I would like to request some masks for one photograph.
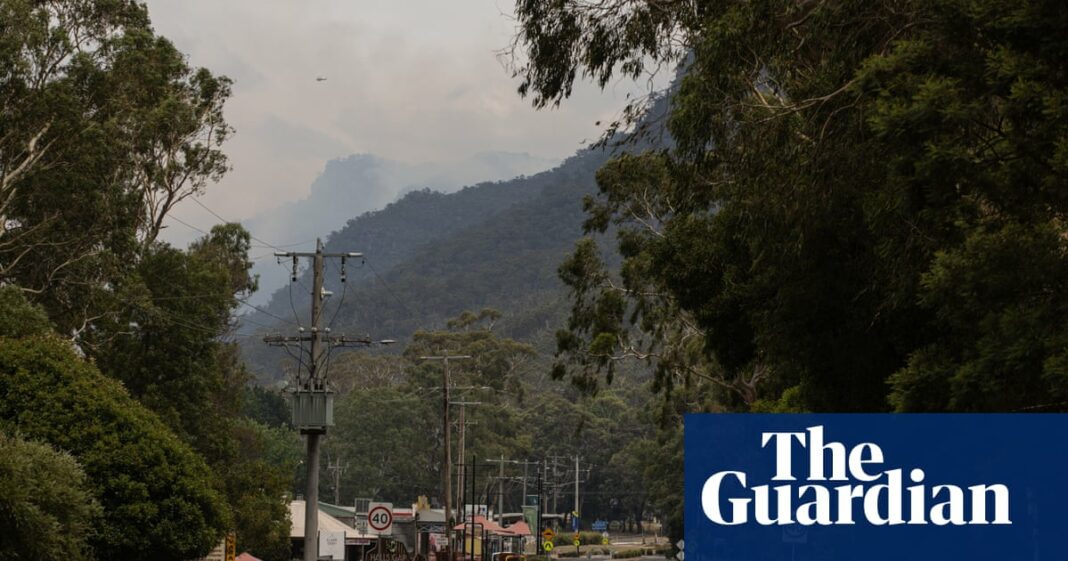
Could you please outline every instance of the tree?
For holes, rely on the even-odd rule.
[[[27,301],[19,288],[15,286],[0,286],[0,338],[10,338],[45,334],[51,332],[51,325],[47,314],[39,307],[33,305]]]
[[[268,427],[288,427],[291,423],[291,414],[289,405],[281,392],[275,389],[266,388],[258,385],[250,384],[244,389],[241,407],[241,416],[257,422]]]
[[[242,299],[255,288],[255,280],[249,276],[249,234],[239,224],[215,225],[210,234],[193,243],[186,252],[163,244],[156,244],[146,252],[132,274],[119,287],[131,297],[115,323],[103,323],[100,334],[87,339],[91,344],[91,353],[105,373],[121,381],[133,396],[161,416],[176,433],[214,464],[232,460],[228,421],[240,411],[242,391],[249,378],[240,362],[235,347],[219,339],[230,331],[231,314]]]
[[[738,3],[567,1],[518,3],[518,47],[527,51],[529,63],[517,69],[536,106],[565,99],[575,78],[588,73],[603,83],[617,70],[633,75],[646,59],[658,64],[681,62],[681,77],[669,94],[671,148],[618,159],[597,174],[601,196],[587,203],[589,233],[616,231],[623,264],[618,277],[589,261],[590,250],[580,246],[561,273],[575,293],[573,322],[560,337],[561,374],[604,373],[615,358],[625,355],[656,359],[699,344],[693,367],[662,370],[675,380],[656,386],[665,390],[702,380],[725,407],[746,410],[758,403],[791,403],[815,411],[953,410],[986,411],[1065,407],[1066,257],[1064,146],[1068,138],[1068,86],[1059,70],[1064,48],[1068,18],[1059,2],[1008,3],[995,0],[803,3],[772,0]]]
[[[258,396],[265,415],[279,416],[278,405],[267,391],[246,388],[250,378],[239,358],[236,345],[222,339],[230,332],[232,314],[242,300],[256,288],[256,279],[249,275],[250,234],[238,224],[218,225],[184,251],[159,243],[147,249],[132,275],[124,281],[127,293],[139,295],[128,303],[128,312],[113,329],[125,333],[122,337],[105,336],[92,353],[107,374],[120,380],[135,398],[158,414],[181,439],[194,448],[218,472],[218,488],[227,497],[235,531],[242,546],[267,559],[287,559],[289,544],[289,526],[286,495],[290,490],[296,466],[281,462],[272,449],[280,436],[267,427],[239,418],[249,395]],[[275,430],[286,432],[287,413]]]
[[[328,459],[344,466],[340,490],[343,504],[350,504],[354,497],[367,497],[402,502],[440,487],[440,478],[434,477],[438,463],[436,453],[441,448],[435,441],[440,432],[432,407],[423,396],[389,387],[356,388],[340,400],[335,413],[335,425],[325,442],[324,451]],[[334,497],[334,478],[325,461],[320,479],[323,497]]]
[[[679,78],[645,116],[646,100],[635,101],[603,139],[615,143],[625,128],[642,140],[662,125],[671,138],[661,146],[618,157],[598,172],[599,196],[586,199],[588,235],[559,269],[571,292],[572,314],[558,337],[557,375],[592,393],[624,360],[639,359],[655,367],[661,462],[645,471],[674,535],[681,535],[681,411],[992,411],[1063,410],[1066,406],[1068,315],[1065,147],[1068,143],[1068,84],[1062,71],[1068,15],[1059,1],[952,0],[888,2],[681,2],[565,0],[550,2],[519,1],[516,48],[528,56],[515,70],[536,106],[563,102],[576,78],[591,76],[604,85],[617,73],[632,77],[653,66],[678,64]],[[594,236],[613,233],[622,264],[616,271],[602,255]]]
[[[404,501],[420,494],[440,497],[442,451],[441,364],[419,361],[419,357],[430,354],[469,354],[473,359],[450,363],[452,400],[478,400],[480,405],[467,408],[466,457],[524,456],[530,452],[531,437],[518,409],[522,400],[525,375],[529,373],[535,353],[531,346],[499,336],[490,329],[501,315],[489,308],[478,313],[465,313],[449,322],[451,330],[417,333],[401,358],[352,353],[342,359],[341,368],[331,367],[331,378],[339,377],[345,391],[339,399],[335,415],[336,424],[324,446],[327,458],[344,466],[339,492],[343,502],[358,496]],[[328,497],[334,490],[333,475],[325,464],[321,474],[322,490]],[[459,440],[453,438],[454,458],[458,463]]]
[[[231,132],[222,115],[222,106],[230,94],[230,81],[190,67],[171,43],[153,33],[144,5],[131,0],[38,2],[29,0],[0,1],[0,64],[0,98],[5,99],[0,117],[0,280],[16,283],[46,306],[59,331],[76,337],[94,332],[94,323],[110,320],[127,296],[114,290],[143,249],[153,244],[166,216],[176,203],[201,191],[226,170],[226,158],[218,148]]]
[[[328,356],[326,373],[333,388],[343,395],[357,388],[383,388],[401,385],[408,380],[406,369],[411,364],[402,357],[386,354],[374,354],[363,352],[349,352],[330,357],[331,352]]]
[[[233,431],[238,444],[237,460],[229,465],[231,472],[225,478],[226,493],[234,511],[234,527],[236,531],[237,545],[241,550],[249,551],[265,561],[288,561],[291,557],[290,528],[289,511],[285,500],[281,500],[288,492],[300,460],[300,443],[295,432],[281,428],[270,428],[250,420],[244,419],[236,421]]]
[[[99,505],[94,499],[83,471],[72,457],[45,444],[25,440],[0,433],[0,532],[5,538],[0,544],[0,558],[33,561],[87,560],[93,558],[86,542],[95,522],[102,514]]]
[[[96,368],[77,356],[68,343],[52,335],[0,340],[0,426],[70,453],[83,466],[94,496],[103,508],[103,516],[88,540],[96,557],[104,559],[128,559],[146,557],[179,561],[202,556],[215,546],[229,523],[227,508],[204,461],[168,430],[159,418],[132,399],[118,382],[100,374]]]

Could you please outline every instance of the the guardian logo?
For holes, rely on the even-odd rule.
[[[716,525],[733,526],[747,524],[752,520],[762,526],[799,524],[808,526],[852,525],[865,521],[872,525],[1010,525],[1010,489],[1004,484],[974,484],[964,488],[951,484],[927,485],[925,471],[920,467],[886,469],[883,451],[876,443],[865,442],[848,449],[842,442],[825,441],[823,425],[809,427],[803,432],[761,432],[761,448],[774,451],[775,473],[771,480],[782,484],[754,484],[743,471],[719,471],[706,479],[701,489],[701,507],[705,516]],[[808,453],[808,470],[800,483],[794,472],[794,453]]]

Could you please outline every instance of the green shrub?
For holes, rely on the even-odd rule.
[[[579,536],[581,545],[601,545],[603,537],[600,532],[584,531],[580,531]],[[562,531],[554,536],[553,541],[554,546],[558,547],[563,546],[573,546],[574,532],[566,532]]]
[[[45,312],[39,307],[27,301],[18,286],[9,285],[0,287],[0,337],[20,337],[44,334],[51,330],[51,324]]]
[[[122,384],[101,374],[94,366],[77,356],[69,343],[53,336],[18,339],[0,339],[0,429],[45,442],[74,456],[88,478],[88,484],[104,512],[89,541],[97,559],[155,559],[163,561],[180,561],[201,557],[217,544],[230,521],[226,505],[214,486],[214,478],[203,460],[181,441],[156,416],[129,396]]]
[[[644,550],[640,549],[629,549],[625,550],[620,550],[613,553],[612,556],[613,559],[625,559],[639,557],[644,555]]]
[[[0,432],[0,537],[0,559],[10,560],[59,561],[86,561],[92,557],[85,539],[101,514],[99,506],[92,498],[83,470],[69,454],[58,451],[46,444],[23,440]]]

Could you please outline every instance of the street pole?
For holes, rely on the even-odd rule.
[[[459,460],[457,468],[457,488],[460,494],[464,493],[466,478],[466,464],[464,460],[466,453],[466,427],[469,425],[477,425],[477,422],[470,422],[466,421],[466,407],[470,405],[481,405],[481,402],[458,401],[460,402],[450,402],[450,406],[460,406],[460,415],[458,423],[459,438],[458,447],[458,456]],[[464,508],[465,501],[458,499],[458,509]]]
[[[545,491],[546,506],[548,506],[548,502],[549,488],[551,488],[551,485],[549,477],[549,466],[548,459],[546,459],[544,465],[544,471],[543,486],[546,488]]]
[[[303,355],[305,341],[310,345],[307,378],[303,379],[298,371],[296,396],[311,397],[321,396],[323,410],[328,412],[321,418],[298,418],[297,411],[303,415],[308,412],[298,409],[294,400],[294,417],[300,431],[306,438],[306,472],[304,547],[304,561],[318,561],[318,496],[320,461],[320,441],[330,423],[332,402],[328,396],[327,381],[324,374],[323,355],[324,345],[340,346],[369,346],[375,343],[367,337],[353,338],[327,335],[322,328],[323,301],[326,295],[323,276],[325,258],[341,258],[341,282],[345,282],[345,259],[350,258],[361,258],[363,254],[354,252],[336,253],[325,253],[321,240],[317,238],[315,252],[276,252],[274,256],[292,258],[292,282],[297,282],[297,266],[299,258],[310,258],[312,262],[311,325],[310,333],[305,332],[302,326],[298,336],[266,336],[263,340],[270,345],[288,348],[294,345],[298,347],[298,358]],[[392,344],[393,340],[381,340],[379,344]]]
[[[472,524],[471,529],[471,542],[470,561],[475,561],[475,550],[474,546],[476,526],[474,525],[475,515],[477,511],[478,498],[476,488],[477,462],[477,456],[473,455],[472,457],[471,472],[471,500],[474,502],[471,519]],[[482,546],[484,549],[485,545],[483,542]]]
[[[555,515],[559,513],[557,506],[557,501],[559,494],[559,486],[556,482],[558,477],[557,466],[557,457],[553,456],[553,464],[552,471],[554,484],[553,487],[553,494],[552,511]]]
[[[341,476],[344,470],[340,457],[335,461],[331,463],[328,456],[328,470],[333,472],[334,500],[334,505],[340,505],[340,482]]]
[[[538,475],[537,484],[538,498],[537,505],[538,509],[537,514],[537,527],[534,532],[537,536],[537,551],[534,551],[536,555],[542,555],[542,534],[541,536],[543,521],[542,523],[543,501],[543,487],[542,468],[537,470]]]
[[[503,514],[504,512],[503,508],[504,496],[504,458],[502,453],[500,457],[499,474],[499,478],[498,482],[499,486],[498,493],[498,524],[503,525]]]
[[[575,459],[575,486],[574,505],[573,516],[579,516],[579,509],[580,505],[579,496],[579,457],[577,454],[574,459]]]
[[[466,559],[467,545],[467,540],[466,507],[467,500],[465,498],[467,494],[468,483],[466,477],[466,470],[457,470],[464,474],[464,478],[458,488],[458,493],[460,497],[458,506],[460,515],[459,519],[461,526],[460,559],[462,560]],[[459,463],[461,467],[466,466],[466,462],[464,456],[459,456],[460,461]]]
[[[457,484],[458,494],[462,497],[466,497],[466,464],[465,460],[466,456],[466,423],[465,416],[466,406],[459,404],[460,409],[458,430],[459,434],[459,442],[457,442],[459,463],[457,467]],[[462,521],[466,513],[464,510],[467,500],[465,499],[458,499],[458,509],[465,514],[460,517]],[[450,402],[448,406],[456,405]]]
[[[305,514],[304,561],[318,561],[318,495],[319,479],[320,431],[307,431],[307,478]],[[310,347],[311,360],[309,381],[310,389],[320,391],[322,382],[319,378],[319,362],[321,358],[320,326],[323,292],[323,247],[321,241],[317,238],[315,253],[313,259],[313,286],[311,298],[312,312],[312,325]]]
[[[444,450],[443,481],[443,489],[446,525],[450,537],[455,524],[452,512],[451,471],[451,432],[449,412],[450,397],[449,392],[449,360],[458,360],[471,359],[469,355],[446,355],[436,356],[421,356],[420,360],[433,361],[441,361],[443,365],[443,446]],[[452,551],[450,538],[447,559],[451,561]]]

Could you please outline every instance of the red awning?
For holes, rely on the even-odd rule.
[[[504,528],[495,522],[482,516],[475,516],[473,521],[476,532],[484,529],[487,533],[505,536],[513,536],[518,535],[509,528]],[[454,530],[459,531],[472,527],[472,522],[455,525]]]
[[[517,536],[531,536],[532,534],[527,523],[524,521],[519,521],[509,526],[505,529],[510,532]]]
[[[247,552],[243,552],[235,557],[235,561],[263,561],[258,559]]]

